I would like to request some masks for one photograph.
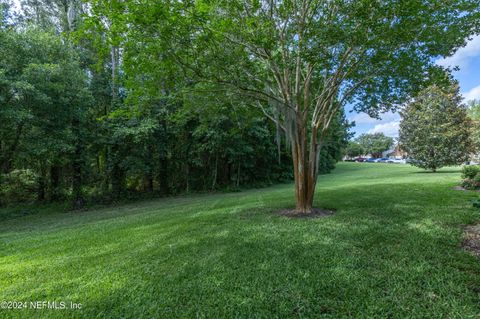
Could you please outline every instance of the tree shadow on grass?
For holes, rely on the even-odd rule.
[[[394,219],[389,222],[371,217],[357,219],[355,225],[342,219],[325,223],[294,222],[283,220],[262,219],[263,222],[241,226],[236,221],[225,227],[190,225],[188,234],[197,239],[193,242],[177,245],[170,251],[152,247],[138,250],[133,261],[124,270],[134,269],[123,288],[113,291],[90,304],[94,311],[86,310],[88,315],[106,307],[113,309],[112,317],[125,313],[142,317],[216,317],[316,317],[320,315],[341,316],[392,316],[405,317],[414,313],[420,318],[434,315],[447,316],[457,313],[468,316],[479,312],[474,292],[468,293],[470,287],[463,271],[455,268],[459,264],[477,273],[468,277],[473,282],[479,279],[479,269],[450,246],[451,237],[414,227],[409,222],[399,223]],[[135,310],[128,306],[132,291],[141,296],[142,303]],[[438,249],[445,250],[446,254],[439,254]],[[462,302],[455,301],[461,296]],[[259,215],[268,213],[259,211]]]
[[[449,169],[451,170],[438,170],[434,172],[429,170],[425,170],[421,171],[412,172],[409,174],[430,174],[434,175],[435,174],[445,174],[460,173],[460,170],[455,170]]]
[[[474,218],[465,201],[468,196],[444,189],[444,185],[405,184],[377,184],[367,188],[363,186],[340,187],[334,191],[321,188],[317,194],[317,207],[335,207],[338,213],[326,219],[303,220],[274,216],[273,212],[291,202],[291,194],[273,197],[267,194],[255,203],[245,204],[238,209],[229,207],[226,203],[210,204],[213,209],[197,214],[195,204],[180,217],[164,219],[154,215],[122,216],[123,222],[116,226],[105,224],[102,232],[97,228],[86,230],[68,229],[54,241],[36,242],[36,254],[20,251],[11,256],[10,263],[25,264],[17,270],[12,269],[6,297],[74,299],[85,304],[79,312],[46,312],[44,316],[121,317],[265,317],[408,317],[414,315],[418,317],[473,317],[480,312],[478,295],[471,289],[480,279],[480,264],[458,248],[460,225]]]

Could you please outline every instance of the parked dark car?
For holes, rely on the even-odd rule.
[[[355,162],[365,162],[366,160],[366,158],[362,157],[357,157],[355,160]]]

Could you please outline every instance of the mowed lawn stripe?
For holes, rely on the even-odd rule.
[[[0,310],[0,317],[89,318],[215,317],[226,318],[346,317],[437,318],[477,318],[480,314],[480,261],[461,249],[462,226],[480,221],[480,215],[469,203],[477,194],[452,190],[460,179],[459,168],[446,168],[433,175],[405,165],[358,163],[340,163],[334,173],[319,177],[316,206],[337,210],[335,215],[318,219],[293,219],[277,216],[274,212],[294,205],[292,185],[281,185],[237,193],[187,196],[154,200],[85,212],[32,215],[4,220],[0,226],[0,295],[2,300],[23,301],[72,301],[83,305],[82,310]]]

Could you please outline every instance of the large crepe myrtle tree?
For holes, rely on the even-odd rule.
[[[373,116],[393,108],[430,83],[444,78],[444,72],[433,63],[437,56],[448,56],[464,45],[467,38],[478,31],[479,0],[413,0],[409,1],[379,0],[185,0],[145,0],[140,6],[138,0],[90,0],[91,18],[88,25],[108,29],[112,37],[124,47],[124,66],[135,85],[157,85],[158,90],[162,90],[162,75],[171,73],[172,68],[178,70],[176,77],[183,77],[187,86],[194,89],[198,82],[209,83],[215,90],[230,90],[244,96],[245,100],[258,107],[284,132],[290,146],[293,160],[295,183],[296,212],[303,214],[312,211],[318,168],[319,153],[333,118],[346,103],[353,104],[355,110],[365,112]]]

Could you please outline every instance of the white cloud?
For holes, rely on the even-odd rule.
[[[358,113],[349,118],[350,121],[355,121],[356,124],[373,124],[389,122],[393,121],[397,121],[400,119],[400,115],[397,113],[388,112],[380,115],[381,119],[380,120],[373,118],[371,118],[368,114],[364,113]]]
[[[480,99],[480,85],[478,86],[473,88],[469,91],[462,94],[465,100],[467,101],[476,99]]]
[[[458,66],[461,68],[467,68],[472,58],[480,56],[480,35],[476,35],[470,40],[465,47],[461,48],[453,55],[449,57],[437,60],[436,63],[441,66],[446,67],[453,67]]]
[[[367,133],[371,134],[376,133],[383,133],[387,136],[393,137],[397,137],[398,135],[400,121],[393,121],[381,124],[377,124],[374,128],[369,130]]]

